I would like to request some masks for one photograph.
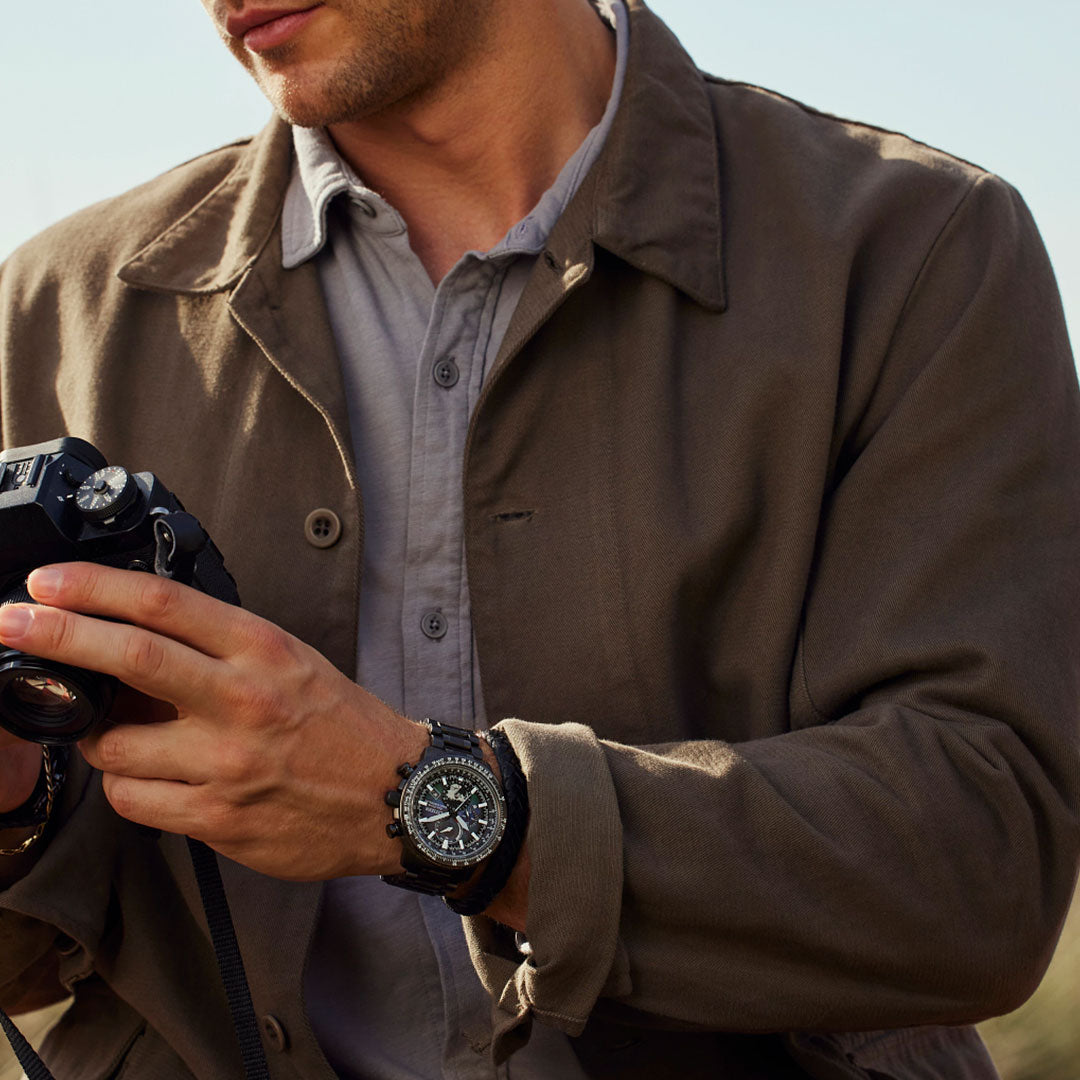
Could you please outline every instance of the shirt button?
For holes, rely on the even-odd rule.
[[[447,389],[452,388],[459,380],[460,374],[458,366],[453,358],[446,358],[436,362],[433,367],[433,376],[436,383],[440,386]]]
[[[274,1015],[268,1014],[261,1019],[262,1029],[267,1042],[271,1048],[279,1052],[285,1051],[288,1047],[288,1038],[286,1030],[280,1021]]]
[[[448,620],[440,611],[430,611],[424,615],[421,621],[421,627],[424,634],[431,640],[438,640],[444,637],[448,630]]]
[[[335,512],[326,508],[319,508],[309,513],[304,524],[304,531],[305,539],[313,546],[317,548],[327,548],[332,546],[339,540],[342,530],[341,521]]]

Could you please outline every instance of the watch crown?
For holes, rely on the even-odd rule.
[[[386,831],[389,838],[396,838],[402,835],[403,831],[402,826],[397,821],[386,825]]]
[[[385,802],[392,807],[399,807],[401,800],[401,792],[395,789],[387,792],[385,796]]]
[[[414,767],[408,763],[404,763],[397,768],[397,774],[404,778],[408,778],[414,770]]]

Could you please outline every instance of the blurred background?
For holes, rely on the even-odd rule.
[[[651,7],[667,21],[702,67],[726,77],[769,87],[820,109],[903,132],[991,169],[1019,188],[1032,208],[1055,266],[1074,342],[1080,329],[1080,74],[1080,4],[1075,0],[909,0],[902,4],[868,4],[863,0],[768,0],[754,4],[709,0],[652,0]],[[5,103],[5,144],[0,180],[0,258],[49,223],[91,202],[116,194],[192,156],[260,129],[269,112],[264,99],[215,37],[198,0],[53,0],[47,3],[6,4],[0,47],[0,97]],[[1005,1080],[1080,1080],[1080,908],[1075,904],[1053,964],[1036,996],[1019,1011],[981,1027]],[[0,1050],[0,1080],[8,1080],[12,1067]]]

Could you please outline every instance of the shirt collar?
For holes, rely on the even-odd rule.
[[[331,203],[343,194],[363,209],[366,229],[388,235],[404,233],[406,225],[396,210],[377,193],[368,187],[339,153],[324,128],[292,128],[295,162],[284,202],[282,220],[282,265],[290,270],[316,255],[326,243],[328,232],[328,210]],[[515,225],[486,256],[538,253],[543,247],[553,227],[601,151],[614,120],[621,98],[629,51],[628,14],[624,0],[593,0],[599,15],[612,25],[616,36],[617,59],[612,91],[604,114],[560,172],[557,179],[527,216]]]
[[[637,270],[668,283],[709,310],[725,310],[725,217],[721,204],[720,161],[736,155],[738,123],[746,117],[736,110],[723,80],[703,77],[670,30],[648,8],[644,0],[625,0],[629,16],[629,53],[622,102],[598,160],[560,218],[546,246],[556,264],[583,259],[586,245],[600,247]],[[309,300],[304,277],[282,270],[282,207],[295,159],[292,129],[276,115],[259,135],[168,174],[132,211],[134,254],[126,244],[115,273],[131,287],[187,295],[207,295],[236,288],[249,277],[278,304],[289,294]],[[148,242],[141,230],[153,232]]]

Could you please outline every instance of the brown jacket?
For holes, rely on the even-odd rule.
[[[512,1049],[534,1018],[568,1030],[593,1075],[780,1077],[788,1060],[817,1077],[989,1077],[990,1065],[966,1022],[1012,1008],[1029,994],[1048,961],[1075,881],[1078,831],[1080,420],[1076,379],[1050,265],[1019,196],[994,176],[894,134],[825,116],[759,88],[703,77],[644,5],[632,1],[631,60],[623,104],[604,153],[554,232],[521,301],[474,418],[464,469],[468,568],[488,716],[504,718],[527,772],[533,809],[528,960],[487,919],[468,920],[475,964],[493,993],[497,1055]],[[291,162],[288,131],[275,121],[257,139],[217,151],[51,229],[8,261],[0,282],[0,405],[5,446],[80,434],[118,463],[157,472],[209,527],[248,605],[318,647],[345,672],[353,665],[362,520],[339,372],[314,269],[282,270],[279,213]],[[182,840],[153,838],[115,817],[82,773],[69,782],[61,827],[33,871],[0,895],[0,998],[11,1002],[56,962],[77,1003],[48,1046],[58,1077],[183,1077],[236,1077],[239,1068]],[[302,1008],[301,974],[320,887],[282,884],[230,864],[224,869],[258,1014],[277,1018],[274,1078],[330,1076]],[[304,541],[303,520],[313,507],[332,507],[345,523],[339,543],[321,551]]]

